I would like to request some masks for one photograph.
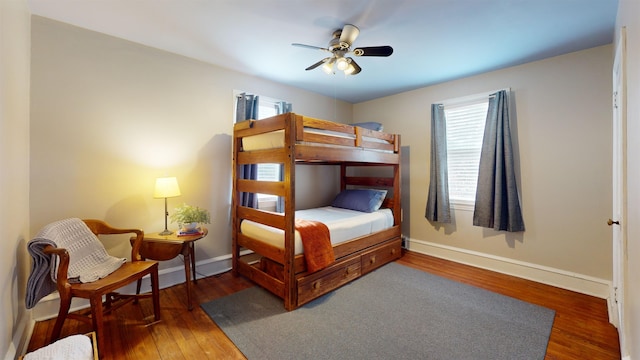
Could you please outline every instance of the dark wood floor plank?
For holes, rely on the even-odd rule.
[[[620,359],[617,331],[608,321],[607,305],[605,300],[543,284],[416,253],[407,252],[397,262],[404,265],[555,310],[556,314],[546,355],[546,360],[565,359],[592,359],[597,360]],[[108,338],[102,359],[153,359],[172,360],[195,359],[244,359],[243,355],[199,306],[195,306],[191,312],[186,309],[186,288],[184,283],[161,290],[161,321],[153,324],[153,312],[150,300],[145,299],[138,304],[126,305],[105,318],[105,327]],[[202,303],[254,286],[249,280],[226,273],[199,279],[194,287],[194,303]],[[47,344],[55,319],[36,323],[27,351],[32,351]],[[70,320],[63,327],[62,336],[92,331],[89,325]]]

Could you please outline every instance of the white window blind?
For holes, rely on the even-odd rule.
[[[279,181],[280,175],[280,164],[258,164],[258,180],[265,181]],[[266,99],[261,96],[260,98],[258,112],[258,119],[262,119],[270,117],[277,115],[275,101],[270,99]],[[258,199],[272,198],[276,198],[275,196],[262,194],[258,194]]]
[[[272,163],[265,163],[263,164],[258,164],[258,171],[257,180],[264,181],[279,181],[281,168],[280,164]],[[260,97],[258,111],[258,119],[263,119],[277,115],[276,106],[277,101],[261,96]],[[258,208],[268,210],[275,211],[276,207],[277,196],[268,194],[264,194],[258,193]]]
[[[260,97],[258,111],[258,119],[262,119],[270,117],[277,115],[275,103],[276,102],[268,99],[264,99],[264,97]]]
[[[488,107],[488,98],[484,96],[477,100],[455,105],[445,105],[448,174],[449,196],[452,204],[473,205],[475,201],[479,162]]]
[[[280,164],[273,164],[270,163],[266,164],[258,164],[258,171],[257,180],[264,181],[279,181]]]

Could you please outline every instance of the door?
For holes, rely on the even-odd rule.
[[[625,69],[626,51],[625,46],[626,36],[625,28],[622,28],[616,50],[613,71],[613,162],[612,170],[613,179],[613,218],[608,221],[612,228],[613,250],[613,283],[612,296],[614,308],[612,312],[612,323],[618,328],[621,350],[624,354],[626,348],[624,340],[624,292],[626,261],[626,211],[625,207],[626,189],[626,102]]]

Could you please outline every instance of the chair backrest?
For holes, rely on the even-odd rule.
[[[144,236],[144,232],[139,229],[126,229],[114,228],[109,225],[105,222],[101,220],[93,219],[84,219],[84,221],[87,226],[96,236],[101,235],[120,234],[124,234],[131,233],[136,234],[136,239],[132,244],[131,257],[131,261],[139,261],[142,259],[140,255],[140,249]]]

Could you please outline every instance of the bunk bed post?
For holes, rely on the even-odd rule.
[[[285,142],[284,146],[286,153],[283,166],[284,170],[284,186],[285,190],[284,203],[284,213],[285,221],[284,232],[285,236],[284,281],[284,294],[285,308],[289,311],[294,310],[297,306],[297,297],[294,260],[295,256],[295,158],[294,153],[297,134],[297,128],[296,115],[290,112],[285,119]]]
[[[395,144],[396,150],[398,157],[398,161],[393,167],[393,175],[394,203],[393,207],[394,221],[394,225],[400,225],[402,220],[401,197],[401,164],[402,160],[401,153],[400,139],[400,135],[395,135]]]
[[[237,235],[239,232],[238,216],[237,212],[238,206],[238,192],[237,188],[238,174],[238,166],[237,161],[241,143],[241,138],[239,138],[234,135],[233,147],[232,170],[232,226],[232,273],[234,276],[238,276],[238,261],[240,253],[238,243]]]

